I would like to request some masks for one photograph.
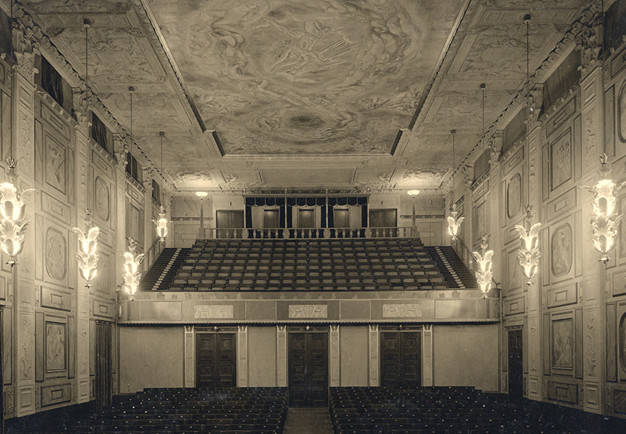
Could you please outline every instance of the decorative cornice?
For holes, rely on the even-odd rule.
[[[46,54],[55,65],[62,69],[63,74],[68,80],[73,87],[87,93],[86,97],[90,108],[98,114],[102,119],[106,123],[112,128],[113,132],[125,136],[127,141],[132,141],[134,146],[133,149],[137,149],[141,156],[140,161],[142,165],[146,165],[153,164],[146,154],[117,119],[113,115],[89,86],[87,86],[84,80],[41,28],[20,2],[16,1],[14,10],[15,24],[14,34],[26,41],[31,41],[32,48]],[[21,62],[18,56],[18,69]],[[25,45],[26,53],[28,47]]]
[[[471,151],[467,154],[459,164],[461,166],[471,160],[475,152],[481,148],[482,141],[484,137],[494,135],[498,130],[502,130],[517,111],[520,105],[528,103],[527,96],[538,88],[547,78],[547,76],[553,69],[571,50],[575,43],[576,39],[580,33],[594,23],[600,13],[600,8],[596,0],[590,5],[584,9],[580,17],[575,20],[558,43],[530,76],[528,82],[522,87],[492,124],[487,129],[485,133],[474,146]],[[537,119],[542,121],[543,116]],[[537,95],[533,96],[536,100]],[[534,103],[541,100],[537,99]]]

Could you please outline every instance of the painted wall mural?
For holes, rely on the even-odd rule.
[[[329,153],[335,154],[388,153],[399,128],[407,128],[413,113],[420,93],[427,81],[461,4],[460,0],[444,0],[436,2],[385,2],[369,0],[356,3],[337,0],[238,2],[220,0],[172,4],[169,0],[149,0],[149,4],[208,129],[216,129],[226,154],[263,154],[286,153],[306,154]]]
[[[569,318],[567,319],[557,320],[552,322],[552,367],[559,369],[573,369],[573,320]]]
[[[570,224],[566,223],[557,227],[554,232],[551,238],[551,266],[552,272],[555,277],[563,276],[569,273],[573,262],[572,229]]]

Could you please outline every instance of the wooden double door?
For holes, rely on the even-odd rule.
[[[410,387],[417,387],[421,385],[421,331],[389,331],[381,331],[380,338],[380,344],[381,352],[380,356],[381,366],[381,386],[386,386],[397,387],[401,386]]]
[[[290,406],[297,407],[322,407],[328,405],[328,332],[323,330],[315,331],[296,330],[288,332],[288,362],[289,396]]]
[[[523,333],[522,329],[514,329],[508,331],[508,381],[509,385],[508,392],[511,396],[519,397],[523,397],[523,387],[524,383],[523,374]]]
[[[222,333],[196,333],[196,387],[206,387],[215,388],[236,386],[236,334],[233,332],[226,332]]]

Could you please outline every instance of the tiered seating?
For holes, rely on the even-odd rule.
[[[239,433],[244,432],[267,433],[280,433],[283,429],[287,411],[287,388],[228,388],[226,389],[148,389],[131,396],[117,397],[112,408],[93,415],[88,419],[77,421],[66,427],[65,432],[78,433],[163,432],[175,432],[198,433],[202,432],[221,433]]]
[[[452,429],[464,432],[484,432],[489,429],[498,432],[504,421],[502,416],[497,411],[481,406],[484,395],[474,389],[465,387],[440,387],[409,389],[382,387],[349,387],[347,388],[331,388],[330,412],[333,425],[336,433],[391,432],[415,432],[419,430],[426,432],[444,432]]]
[[[486,394],[469,387],[429,387],[417,388],[363,387],[346,387],[342,388],[331,388],[330,401],[330,413],[335,433],[518,433],[545,432],[554,433],[569,432],[626,432],[626,421],[545,403],[513,398],[502,394]]]
[[[447,285],[433,260],[418,239],[355,239],[287,240],[258,239],[197,240],[170,286],[161,288],[177,291],[392,291],[447,289]]]

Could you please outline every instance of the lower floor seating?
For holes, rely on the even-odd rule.
[[[81,420],[72,421],[64,425],[65,432],[76,433],[129,433],[148,432],[153,433],[174,432],[197,433],[221,433],[225,434],[246,432],[265,433],[282,433],[287,413],[287,388],[281,388],[174,389],[147,389],[142,392],[132,395],[116,397],[112,407]]]
[[[331,388],[329,409],[334,431],[339,434],[388,433],[573,433],[601,433],[626,432],[626,420],[597,415],[570,408],[523,399],[517,399],[501,394],[487,394],[469,387],[424,387],[420,388],[374,387],[346,387],[342,388]]]

